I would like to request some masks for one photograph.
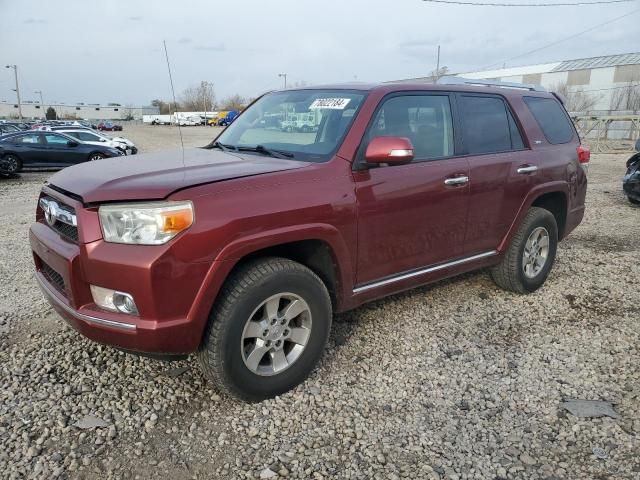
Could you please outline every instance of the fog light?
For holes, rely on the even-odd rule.
[[[138,310],[133,298],[130,294],[109,289],[93,285],[90,285],[91,291],[94,302],[100,307],[106,310],[133,315],[138,315]]]

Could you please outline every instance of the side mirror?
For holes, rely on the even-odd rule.
[[[78,142],[77,142],[70,140],[67,142],[67,146],[72,147],[76,147],[78,146]]]
[[[414,156],[413,146],[410,140],[405,137],[380,136],[374,138],[369,142],[365,154],[365,159],[367,163],[378,164],[382,163],[395,164],[407,163],[413,160]]]

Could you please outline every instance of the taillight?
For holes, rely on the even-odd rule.
[[[587,172],[590,159],[590,149],[587,147],[581,145],[577,147],[577,154],[578,160],[581,165],[586,172]]]

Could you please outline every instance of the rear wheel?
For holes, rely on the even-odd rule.
[[[100,160],[106,158],[104,155],[96,152],[97,153],[92,153],[89,157],[89,161],[93,161]]]
[[[14,174],[20,172],[22,169],[22,163],[20,159],[16,155],[10,154],[6,154],[0,163],[1,163],[2,169],[5,173]]]
[[[247,263],[232,274],[223,288],[212,310],[198,355],[202,370],[218,389],[228,394],[247,401],[258,401],[281,394],[293,388],[304,380],[314,368],[322,354],[329,334],[332,316],[331,304],[327,290],[321,279],[305,266],[287,259],[277,258],[266,258]]]
[[[531,207],[524,219],[500,263],[492,269],[491,274],[496,284],[505,289],[520,293],[529,293],[535,291],[543,285],[554,263],[558,240],[558,231],[555,217],[548,210],[537,207]]]

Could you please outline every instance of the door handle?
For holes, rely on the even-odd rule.
[[[469,176],[459,176],[457,177],[449,178],[445,179],[444,184],[449,186],[462,185],[466,184],[469,180]]]
[[[525,166],[522,166],[517,169],[517,173],[520,174],[527,174],[535,172],[538,170],[538,167],[534,165],[529,165]]]

